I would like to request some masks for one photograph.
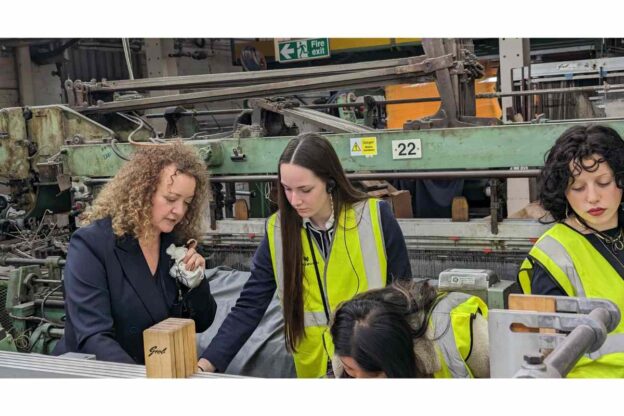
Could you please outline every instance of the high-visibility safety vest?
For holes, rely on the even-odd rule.
[[[435,378],[474,378],[472,373],[466,362],[471,352],[473,343],[472,334],[472,323],[477,313],[481,313],[487,320],[488,310],[487,305],[478,297],[458,292],[441,293],[439,299],[435,305],[428,323],[434,329],[434,346],[442,368],[433,374]]]
[[[531,286],[533,263],[536,262],[546,269],[566,295],[575,297],[598,298],[611,300],[624,312],[624,279],[593,246],[587,239],[583,238],[575,231],[563,224],[556,224],[540,237],[521,266],[517,277],[524,294],[531,294]],[[567,377],[572,378],[593,378],[624,377],[624,319],[607,337],[606,341],[599,350],[582,357]]]
[[[384,287],[386,283],[387,260],[378,206],[379,200],[371,198],[342,209],[337,219],[327,262],[323,258],[315,239],[311,236],[314,258],[311,253],[307,232],[303,226],[301,232],[302,251],[304,266],[303,271],[304,335],[293,354],[298,377],[309,378],[322,377],[326,375],[328,358],[333,356],[334,348],[329,331],[322,298],[323,293],[331,316],[333,310],[341,303],[366,290]],[[269,217],[267,224],[267,233],[278,294],[283,303],[284,273],[282,259],[282,239],[278,212]],[[322,284],[322,291],[320,290],[313,259],[317,260],[317,265]]]

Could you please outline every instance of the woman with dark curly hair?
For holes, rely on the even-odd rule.
[[[552,216],[556,224],[540,237],[521,266],[518,277],[523,293],[534,294],[610,299],[624,312],[624,241],[622,196],[624,184],[624,143],[618,133],[609,127],[598,125],[580,126],[571,127],[561,135],[547,154],[545,164],[539,177],[540,199],[543,206]],[[600,350],[582,358],[567,377],[624,377],[624,319],[607,338]]]
[[[180,245],[199,235],[204,205],[208,195],[208,176],[204,164],[192,148],[181,143],[143,146],[102,190],[85,216],[86,225],[75,232],[70,241],[64,275],[66,324],[64,335],[55,348],[54,353],[76,352],[94,354],[98,360],[144,364],[143,330],[169,317],[194,318],[197,332],[202,332],[209,327],[214,318],[216,307],[208,282],[202,278],[206,260],[195,250],[195,243],[186,244],[186,252],[177,250],[178,256],[173,264],[170,256],[172,244]]]
[[[366,378],[452,378],[489,377],[489,350],[487,316],[488,309],[484,302],[477,297],[458,292],[440,293],[426,281],[398,281],[384,288],[367,291],[340,305],[333,318],[330,331],[335,348],[333,362],[334,372],[337,377]]]

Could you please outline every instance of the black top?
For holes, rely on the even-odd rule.
[[[533,259],[533,268],[531,286],[531,293],[540,295],[567,296],[567,295],[546,268]],[[624,278],[624,267],[616,260],[615,255],[624,265],[624,250],[614,252],[610,244],[604,243],[594,234],[583,234],[563,222],[563,224],[572,229],[582,238],[584,238],[591,243],[594,248],[602,255],[615,270]],[[603,232],[610,237],[616,237],[619,232],[619,228],[617,227]]]
[[[259,324],[276,290],[276,284],[273,271],[268,239],[266,233],[253,258],[250,277],[244,287],[236,304],[221,326],[217,334],[206,349],[200,355],[208,360],[222,373]],[[393,214],[389,205],[384,201],[379,202],[379,211],[387,258],[387,282],[397,279],[408,279],[412,276],[410,264],[404,239],[401,229]],[[323,237],[332,237],[333,233],[327,231]]]
[[[68,352],[95,354],[97,360],[144,364],[143,335],[144,330],[169,317],[191,318],[195,321],[196,331],[202,332],[210,326],[216,313],[216,303],[210,292],[209,283],[204,279],[199,286],[191,290],[178,284],[168,273],[172,260],[165,250],[173,241],[172,234],[161,234],[159,261],[156,272],[152,274],[136,238],[128,237],[118,238],[113,234],[110,217],[96,221],[76,231],[70,241],[64,273],[64,289],[66,320],[64,335],[55,347],[53,354],[58,355]]]

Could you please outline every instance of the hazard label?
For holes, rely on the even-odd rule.
[[[377,155],[377,142],[376,137],[363,137],[359,138],[350,138],[350,152],[351,156],[362,156],[371,157]]]

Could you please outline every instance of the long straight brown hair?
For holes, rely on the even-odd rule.
[[[294,164],[310,170],[323,181],[331,184],[330,189],[334,204],[334,217],[338,221],[340,210],[344,204],[351,204],[369,198],[366,194],[355,189],[347,179],[338,157],[330,142],[322,135],[315,133],[305,133],[294,138],[288,143],[279,160],[277,183],[283,258],[281,259],[284,271],[283,310],[285,325],[285,335],[287,347],[292,351],[296,351],[296,347],[304,335],[303,282],[303,263],[301,231],[302,225],[302,219],[288,201],[281,180],[281,165],[285,163]]]

